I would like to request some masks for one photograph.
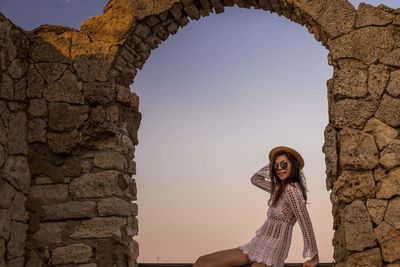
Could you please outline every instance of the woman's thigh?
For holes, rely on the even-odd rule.
[[[260,263],[253,261],[250,262],[251,266],[252,267],[271,267],[265,264],[261,263]]]
[[[194,264],[199,263],[199,265],[203,265],[209,267],[219,267],[238,266],[245,265],[249,263],[249,259],[247,255],[243,253],[243,251],[237,248],[232,248],[234,249],[229,249],[215,252],[201,256],[196,262],[197,263]]]

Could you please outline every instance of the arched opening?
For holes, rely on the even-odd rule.
[[[139,143],[135,153],[137,167],[136,180],[138,188],[139,219],[139,233],[136,239],[139,244],[139,263],[192,263],[200,255],[232,247],[248,241],[265,218],[269,196],[251,185],[250,177],[266,159],[267,149],[271,149],[273,145],[286,144],[296,147],[303,152],[307,162],[305,171],[309,190],[309,209],[313,220],[320,251],[320,262],[331,262],[333,253],[332,241],[333,235],[329,195],[325,183],[325,164],[322,148],[324,141],[323,133],[328,120],[326,82],[333,74],[327,63],[327,50],[312,38],[306,29],[284,18],[258,10],[228,7],[223,14],[210,16],[198,21],[193,21],[154,50],[141,71],[139,71],[131,88],[141,99],[139,109],[143,116],[139,130]],[[300,227],[296,224],[290,253],[287,262],[302,262],[301,252],[303,243]]]

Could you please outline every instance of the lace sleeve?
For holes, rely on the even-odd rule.
[[[262,168],[251,177],[251,180],[252,184],[270,193],[271,193],[271,181],[269,171],[269,162],[267,165]]]
[[[288,184],[285,191],[286,191],[289,203],[292,210],[295,216],[299,223],[303,236],[304,247],[303,252],[303,258],[315,256],[318,252],[316,241],[311,221],[305,204],[305,200],[302,193],[300,189],[295,187],[294,185]]]

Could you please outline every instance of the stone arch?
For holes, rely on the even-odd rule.
[[[334,67],[334,75],[327,83],[329,123],[326,127],[323,151],[326,157],[326,188],[331,191],[335,234],[333,239],[335,266],[387,266],[400,263],[399,186],[400,146],[399,136],[400,116],[400,73],[400,11],[382,5],[377,8],[363,3],[357,10],[345,0],[326,1],[318,0],[111,0],[105,8],[102,16],[91,18],[82,25],[80,31],[60,26],[46,25],[27,33],[11,23],[4,16],[0,16],[1,41],[0,66],[1,81],[0,94],[0,166],[1,170],[0,191],[5,198],[0,204],[0,264],[6,263],[12,266],[32,266],[72,264],[135,266],[138,253],[138,245],[131,237],[137,234],[137,205],[130,203],[137,198],[135,183],[130,177],[135,174],[134,149],[138,143],[137,132],[140,123],[139,100],[129,89],[137,70],[143,66],[152,49],[192,19],[198,19],[213,12],[222,13],[225,6],[253,7],[276,13],[303,25],[329,50],[328,63]]]
[[[137,69],[141,69],[149,56],[152,49],[156,49],[160,43],[164,41],[171,35],[177,33],[178,29],[187,25],[191,20],[196,20],[209,15],[215,11],[216,14],[224,12],[224,8],[236,5],[243,8],[251,8],[260,9],[283,16],[299,24],[304,25],[315,38],[318,41],[327,47],[329,40],[337,37],[351,31],[355,18],[356,12],[354,8],[347,0],[324,3],[321,1],[271,1],[267,0],[263,1],[236,1],[232,0],[222,1],[202,1],[189,0],[185,1],[159,1],[150,7],[146,6],[136,14],[135,25],[124,40],[124,44],[118,49],[112,66],[110,72],[111,76],[121,83],[127,85],[131,84],[136,73]],[[98,18],[94,18],[84,23],[85,27],[97,22]]]

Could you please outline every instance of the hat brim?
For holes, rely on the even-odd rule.
[[[280,152],[285,152],[289,153],[295,157],[298,160],[299,164],[299,170],[301,170],[304,166],[304,160],[300,153],[295,150],[295,149],[285,146],[277,146],[271,150],[269,154],[269,159],[271,163],[273,159],[276,154]]]

